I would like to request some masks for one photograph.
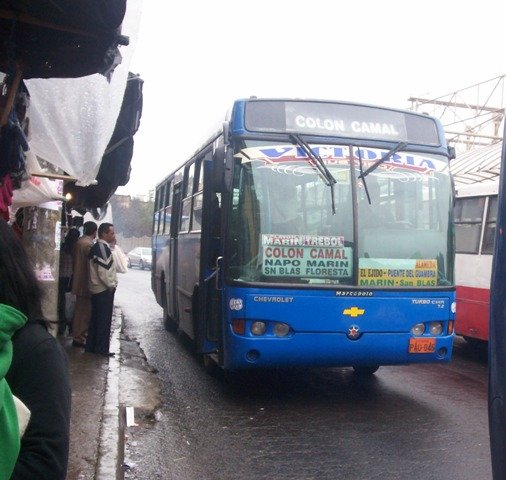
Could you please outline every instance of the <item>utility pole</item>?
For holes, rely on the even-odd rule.
[[[58,330],[58,295],[59,265],[61,234],[60,222],[61,218],[61,201],[52,201],[37,207],[24,207],[23,236],[23,245],[34,267],[36,276],[42,291],[42,311],[44,316],[50,323],[50,333],[56,337]]]

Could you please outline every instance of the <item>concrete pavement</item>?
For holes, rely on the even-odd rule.
[[[120,308],[115,306],[113,318],[110,350],[116,352],[115,357],[107,358],[85,352],[82,348],[73,347],[71,338],[64,335],[58,337],[68,354],[72,392],[72,408],[70,432],[70,448],[67,480],[115,480],[124,478],[124,450],[125,436],[134,425],[127,426],[125,412],[128,406],[130,414],[152,414],[160,404],[161,400],[158,379],[150,369],[138,344],[122,334],[122,323],[123,315]]]

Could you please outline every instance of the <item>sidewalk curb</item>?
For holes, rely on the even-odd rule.
[[[100,429],[98,451],[98,461],[96,469],[96,480],[109,480],[113,479],[120,480],[124,479],[123,463],[124,457],[124,426],[121,420],[123,412],[119,403],[120,351],[120,336],[122,325],[123,316],[120,308],[115,306],[114,310],[112,326],[112,332],[110,346],[111,351],[117,352],[115,356],[110,358],[106,378],[106,386],[104,400],[102,407],[102,420]]]

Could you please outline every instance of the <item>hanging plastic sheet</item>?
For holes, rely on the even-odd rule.
[[[65,193],[70,193],[72,197],[72,204],[75,208],[90,209],[104,206],[119,186],[123,186],[128,183],[130,175],[130,165],[133,154],[134,144],[134,136],[139,126],[142,109],[143,98],[142,94],[143,80],[137,75],[130,72],[121,108],[114,131],[101,162],[99,171],[96,178],[97,184],[84,187],[70,183],[65,185]]]

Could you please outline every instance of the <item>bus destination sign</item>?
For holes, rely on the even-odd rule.
[[[341,278],[352,277],[352,249],[344,246],[344,237],[335,236],[287,235],[265,234],[261,237],[263,252],[262,273],[267,276],[273,276],[327,278]]]
[[[248,102],[246,110],[245,123],[247,129],[253,131],[273,131],[314,135],[336,136],[349,138],[382,140],[439,146],[440,142],[436,123],[431,117],[418,115],[413,113],[370,106],[336,103],[300,101],[259,101]]]

